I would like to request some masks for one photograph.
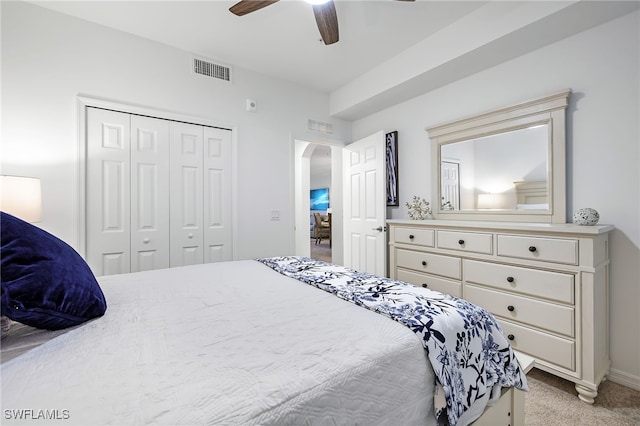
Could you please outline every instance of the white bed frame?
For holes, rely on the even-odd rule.
[[[502,424],[506,424],[514,426],[520,426],[525,424],[525,399],[524,391],[513,388],[503,388],[501,398],[494,404],[486,409],[480,418],[475,421],[473,426],[493,426]],[[533,368],[535,361],[532,357],[518,352],[515,353],[524,372],[527,373]]]
[[[548,193],[548,181],[518,181],[514,183],[516,194],[517,204],[545,204],[549,202]]]

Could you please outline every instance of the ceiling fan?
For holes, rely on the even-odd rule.
[[[334,2],[333,0],[324,1],[319,0],[305,0],[312,4],[313,9],[317,25],[323,41],[326,46],[335,43],[339,40],[338,20]],[[238,16],[242,16],[263,8],[279,1],[280,0],[241,0],[232,6],[229,11]],[[400,1],[415,1],[413,0],[397,0]]]

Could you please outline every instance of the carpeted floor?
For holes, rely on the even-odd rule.
[[[633,426],[640,425],[640,392],[609,381],[604,381],[599,388],[599,394],[593,405],[586,404],[578,399],[573,383],[534,368],[527,376],[530,390],[525,396],[525,424],[533,426],[561,425],[566,426]]]
[[[319,244],[315,244],[315,239],[311,239],[310,244],[310,257],[314,259],[328,262],[332,262],[332,257],[331,248],[329,244],[329,239],[323,239]]]

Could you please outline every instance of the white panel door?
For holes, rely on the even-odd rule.
[[[170,213],[170,244],[171,248],[170,263],[171,267],[203,263],[204,259],[203,248],[203,126],[176,122],[170,122],[170,196],[171,200]]]
[[[164,268],[168,268],[170,264],[169,216],[169,140],[170,134],[169,121],[155,118],[132,115],[131,120],[131,272]]]
[[[204,156],[204,263],[233,260],[232,236],[232,204],[231,183],[232,151],[231,147],[232,139],[230,130],[208,127],[204,127],[204,140],[203,144]]]
[[[87,190],[86,199],[86,257],[88,263],[95,275],[106,275],[130,272],[130,114],[94,108],[87,108],[86,186]]]
[[[375,134],[345,146],[344,165],[345,172],[344,209],[345,213],[344,218],[345,235],[344,242],[344,258],[345,266],[361,271],[384,276],[386,269],[386,162],[386,153],[384,131]]]
[[[460,192],[459,169],[459,163],[454,161],[441,160],[441,191],[443,199],[441,201],[442,204],[449,202],[453,210],[460,210]]]

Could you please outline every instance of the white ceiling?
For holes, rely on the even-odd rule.
[[[342,86],[376,65],[387,60],[482,5],[483,1],[419,1],[412,2],[389,0],[349,1],[335,0],[339,24],[340,42],[326,47],[321,41],[311,5],[301,0],[284,0],[242,17],[235,16],[227,10],[236,2],[217,0],[182,1],[125,1],[119,0],[97,1],[45,1],[31,1],[41,6],[179,48],[231,66],[252,70],[328,93]]]
[[[135,1],[113,0],[27,0],[41,6],[169,45],[235,68],[240,67],[294,83],[329,94],[329,115],[354,121],[374,112],[516,57],[639,8],[640,1],[588,0],[527,1],[521,0],[502,1],[418,0],[413,2],[390,0],[335,0],[341,41],[328,47],[321,42],[311,5],[301,0],[283,0],[240,18],[227,11],[236,1],[210,0],[143,0]]]

